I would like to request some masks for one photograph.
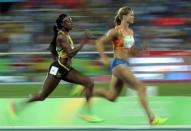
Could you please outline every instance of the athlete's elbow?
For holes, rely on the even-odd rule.
[[[74,56],[72,53],[68,53],[67,55],[70,59],[71,58]]]
[[[100,43],[99,39],[98,41],[97,39],[95,42],[96,47],[99,47]]]
[[[96,48],[99,50],[103,48],[103,42],[98,40],[96,43]]]

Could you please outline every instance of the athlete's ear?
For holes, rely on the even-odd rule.
[[[65,23],[65,21],[62,21],[61,24],[62,27],[64,27]]]

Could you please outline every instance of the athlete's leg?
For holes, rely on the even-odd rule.
[[[110,90],[101,88],[98,88],[94,89],[94,94],[99,96],[104,97],[109,100],[111,101],[115,101],[116,99],[119,95],[123,87],[123,81],[118,78],[114,75],[112,75],[111,82],[111,88]]]
[[[58,79],[52,75],[48,74],[44,82],[42,90],[38,93],[34,95],[25,102],[30,102],[28,103],[35,101],[42,101],[46,99],[52,91],[56,88],[60,81],[60,79]]]
[[[65,80],[69,82],[70,82],[81,85],[85,88],[84,89],[86,96],[87,107],[87,111],[86,113],[81,115],[81,118],[89,122],[102,122],[103,120],[103,119],[96,116],[92,115],[91,108],[90,103],[91,105],[90,101],[93,94],[93,90],[94,82],[87,76],[74,69],[72,69],[66,76],[64,79]]]
[[[17,113],[23,110],[24,108],[27,104],[28,103],[36,101],[42,101],[46,98],[47,98],[50,93],[55,89],[58,84],[59,84],[60,80],[49,74],[48,75],[45,80],[44,83],[42,90],[38,93],[27,99],[23,101],[18,103],[14,103],[13,100],[11,100],[10,105],[10,110],[16,117],[16,113]]]
[[[115,68],[113,70],[113,74],[122,80],[126,83],[131,85],[134,89],[138,91],[138,95],[141,103],[144,108],[149,119],[150,124],[153,121],[154,117],[154,115],[150,109],[146,98],[146,92],[145,87],[143,83],[137,79],[135,77],[132,71],[125,65],[121,65],[123,64],[119,65]]]
[[[93,89],[94,83],[89,77],[74,69],[72,69],[66,76],[63,80],[67,81],[72,83],[79,84],[85,87],[86,100],[89,101],[93,94]]]

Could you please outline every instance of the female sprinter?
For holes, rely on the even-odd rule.
[[[72,30],[72,21],[71,17],[65,14],[60,14],[56,21],[56,25],[54,27],[54,36],[52,41],[50,44],[49,48],[52,54],[54,61],[50,66],[49,70],[42,89],[40,92],[32,96],[31,98],[27,99],[26,103],[30,103],[36,101],[42,101],[46,99],[50,94],[57,86],[61,80],[62,80],[76,84],[84,85],[85,89],[86,98],[88,106],[88,113],[90,113],[90,105],[89,107],[90,101],[91,96],[92,98],[94,82],[87,76],[78,71],[71,66],[71,63],[72,59],[88,40],[90,35],[91,34],[87,32],[86,31],[84,41],[83,39],[78,47],[74,47],[73,42],[70,36],[70,30]],[[89,122],[98,122],[102,120],[97,117],[87,114],[81,117]],[[11,108],[11,109],[15,111],[17,110],[17,106],[12,101]]]
[[[109,64],[110,62],[108,58],[104,53],[104,48],[103,44],[110,42],[113,44],[114,56],[112,60],[111,67],[112,72],[111,87],[113,87],[109,90],[99,88],[94,90],[95,95],[101,96],[111,101],[114,101],[119,95],[122,89],[124,84],[128,84],[139,93],[138,94],[141,103],[148,117],[150,126],[151,125],[155,125],[162,124],[167,120],[167,118],[163,118],[157,117],[153,114],[149,107],[146,97],[145,87],[143,83],[137,79],[135,77],[132,71],[130,70],[128,61],[129,57],[136,53],[138,51],[134,46],[134,41],[135,43],[133,30],[129,28],[130,24],[134,23],[134,13],[132,9],[127,6],[126,6],[119,9],[115,18],[115,22],[116,26],[112,29],[108,31],[107,35],[104,36],[97,40],[96,45],[97,48],[101,58],[105,64]]]

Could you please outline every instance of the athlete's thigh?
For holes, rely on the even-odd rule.
[[[48,95],[56,88],[60,81],[61,80],[52,75],[48,74],[44,82],[43,89],[42,87],[41,93],[45,95]]]
[[[140,81],[135,77],[135,76],[131,70],[130,68],[125,65],[118,65],[114,70],[113,72],[115,75],[116,76],[119,78],[125,83],[129,84],[129,85],[133,86]]]
[[[65,81],[72,83],[84,85],[86,83],[91,81],[91,79],[86,75],[80,72],[73,68],[69,73],[68,71],[68,74],[62,79]]]
[[[111,83],[111,87],[113,92],[117,94],[115,95],[119,95],[123,87],[124,83],[121,79],[112,74]]]

